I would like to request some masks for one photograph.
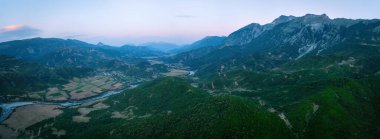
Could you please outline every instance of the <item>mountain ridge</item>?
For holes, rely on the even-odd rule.
[[[266,54],[269,59],[283,63],[302,58],[310,54],[316,55],[339,44],[346,43],[379,43],[380,39],[380,35],[376,30],[380,25],[380,20],[375,19],[371,20],[355,20],[345,19],[343,22],[342,19],[331,19],[326,15],[317,15],[309,14],[304,16],[295,18],[283,23],[277,25],[268,30],[259,33],[260,35],[256,36],[248,35],[250,42],[244,40],[242,45],[226,45],[226,44],[210,48],[204,48],[182,53],[172,57],[172,60],[179,61],[194,67],[195,69],[200,68],[212,68],[215,73],[218,66],[235,63],[234,60],[239,59],[238,62],[243,63],[250,59],[256,53]],[[232,38],[227,37],[226,42],[230,39],[235,38],[236,31],[230,35]],[[269,66],[266,70],[277,67],[276,65]],[[254,26],[259,27],[259,24],[254,24]],[[237,37],[240,38],[244,38],[245,34],[243,32],[243,37]],[[246,26],[241,29],[246,29]],[[256,62],[254,63],[261,64]]]

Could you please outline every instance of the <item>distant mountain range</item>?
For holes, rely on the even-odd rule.
[[[151,42],[147,43],[139,44],[139,46],[148,47],[146,48],[151,48],[153,50],[165,52],[167,52],[173,49],[177,49],[181,47],[181,46],[176,44],[164,42]]]
[[[89,67],[104,66],[107,64],[105,62],[111,60],[109,59],[119,60],[131,58],[131,59],[140,57],[153,56],[157,56],[162,54],[162,52],[152,50],[148,48],[144,47],[125,46],[119,47],[114,47],[102,44],[95,45],[76,40],[67,39],[69,40],[54,38],[36,38],[32,39],[13,41],[0,43],[0,54],[4,55],[13,56],[25,60],[35,62],[49,66],[70,66]]]
[[[156,51],[159,51],[171,54],[175,54],[184,52],[189,51],[203,47],[209,47],[218,46],[224,43],[226,37],[222,36],[208,36],[191,44],[185,45],[180,45],[169,43],[162,42],[158,42],[144,43],[139,45],[138,47],[144,47],[149,48]]]
[[[225,41],[226,37],[212,36],[208,36],[204,38],[189,45],[182,46],[182,47],[170,50],[169,53],[180,53],[189,51],[197,49],[204,47],[212,47],[222,45]]]

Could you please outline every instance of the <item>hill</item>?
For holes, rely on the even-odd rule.
[[[113,97],[103,102],[108,108],[92,112],[88,115],[92,119],[87,123],[79,123],[73,122],[71,117],[78,114],[76,109],[67,109],[65,113],[54,120],[47,120],[29,128],[35,132],[40,129],[42,137],[52,138],[56,136],[51,134],[51,128],[61,129],[65,129],[66,133],[65,137],[74,138],[143,138],[238,138],[242,137],[259,138],[292,138],[293,135],[279,117],[258,107],[257,103],[238,97],[227,96],[223,97],[211,97],[205,92],[191,86],[182,80],[174,78],[163,78],[143,85],[138,88]],[[43,125],[53,125],[44,128]],[[270,130],[273,134],[266,134]]]

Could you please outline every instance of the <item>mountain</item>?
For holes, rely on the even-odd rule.
[[[48,51],[38,51],[35,46],[30,52],[28,43],[18,45],[11,43],[0,45],[12,55],[0,57],[0,90],[6,90],[18,95],[31,96],[35,94],[23,90],[47,90],[37,93],[47,100],[58,94],[56,90],[68,97],[87,92],[92,88],[100,89],[103,84],[112,89],[116,84],[141,84],[136,88],[127,90],[113,96],[71,107],[54,107],[54,111],[58,111],[58,115],[48,116],[53,110],[45,112],[44,105],[36,105],[21,107],[15,110],[16,114],[0,125],[0,129],[19,138],[37,137],[42,138],[302,138],[362,138],[377,139],[380,135],[380,101],[380,20],[376,19],[369,20],[365,19],[354,20],[341,18],[333,19],[324,14],[320,15],[308,14],[302,17],[280,16],[271,23],[263,25],[253,23],[232,33],[227,37],[208,37],[193,44],[192,49],[168,56],[143,58],[136,52],[134,47],[126,46],[119,48],[90,45],[76,41],[64,42],[72,47],[48,41],[46,45]],[[73,57],[83,58],[72,66],[67,63],[67,59]],[[167,75],[175,76],[179,73],[189,73],[178,77],[161,77]],[[65,53],[61,53],[61,48],[74,49]],[[68,72],[56,72],[62,68],[69,68]],[[41,113],[43,116],[27,120]],[[60,73],[70,73],[73,68],[73,74],[58,74]],[[62,61],[54,60],[61,56]],[[51,85],[54,89],[45,89]],[[3,96],[10,96],[7,91]],[[0,131],[0,136],[5,134]]]
[[[264,32],[271,29],[279,24],[287,22],[296,18],[297,17],[291,16],[285,16],[283,15],[273,21],[272,23],[264,25],[263,26],[259,24],[255,23],[253,23],[242,28],[236,31],[229,35],[225,41],[225,45],[227,46],[236,45],[242,45],[250,43],[252,40],[256,38]]]
[[[0,43],[0,54],[4,55],[13,56],[25,60],[38,63],[49,66],[59,66],[82,67],[99,67],[106,66],[109,61],[116,60],[120,61],[123,60],[131,61],[134,59],[145,56],[156,56],[161,54],[161,53],[144,48],[124,46],[119,48],[106,45],[94,45],[80,41],[76,40],[66,40],[54,38],[36,38],[32,39],[13,41]]]
[[[249,98],[259,102],[261,106],[281,117],[297,138],[376,138],[380,133],[377,126],[380,120],[377,115],[380,114],[380,106],[377,100],[380,96],[377,85],[380,81],[380,31],[380,20],[376,19],[369,20],[335,19],[331,19],[326,15],[318,15],[308,14],[301,17],[293,17],[280,23],[273,22],[265,25],[251,24],[229,35],[224,44],[214,47],[201,48],[191,51],[178,54],[167,60],[169,62],[179,62],[189,66],[197,71],[195,76],[201,79],[200,87],[217,96],[229,95]]]
[[[117,50],[121,50],[121,51],[129,53],[131,55],[138,57],[144,57],[155,56],[159,56],[164,55],[164,53],[160,51],[154,50],[150,49],[152,48],[141,46],[134,46],[128,45],[124,45],[122,46]]]
[[[326,15],[315,15],[309,14],[301,17],[282,16],[270,23],[265,25],[253,24],[247,26],[233,33],[227,37],[225,43],[217,47],[202,48],[188,52],[181,53],[172,57],[172,60],[182,62],[198,70],[204,70],[206,74],[210,71],[216,72],[223,65],[225,70],[232,68],[240,68],[244,67],[257,70],[270,70],[278,67],[288,62],[294,61],[310,55],[318,55],[337,46],[348,44],[372,44],[377,45],[380,40],[379,28],[380,20],[362,20],[340,19],[331,19]]]
[[[180,47],[179,45],[165,42],[148,42],[150,43],[145,43],[138,45],[141,46],[142,46],[150,48],[154,50],[156,50],[164,52],[168,52],[169,50],[176,49]]]
[[[52,68],[45,66],[33,63],[26,62],[15,58],[15,57],[4,56],[0,55],[0,89],[2,90],[0,93],[0,98],[1,102],[5,102],[11,99],[16,96],[21,96],[26,94],[26,92],[32,92],[41,90],[47,88],[51,84],[59,84],[66,83],[70,79],[74,77],[78,78],[88,76],[94,70],[87,68],[72,68],[68,67]],[[27,96],[23,96],[22,98],[27,98]]]
[[[75,96],[75,88],[68,88],[64,90],[65,86],[69,86],[69,84],[77,82],[83,86],[89,85],[93,87],[77,87],[77,92],[97,92],[99,93],[106,90],[112,90],[122,87],[127,84],[138,82],[142,80],[149,80],[161,76],[161,72],[167,72],[167,66],[160,64],[153,64],[143,57],[163,55],[163,53],[142,47],[125,46],[121,47],[114,47],[102,44],[95,45],[76,40],[68,40],[53,38],[34,38],[0,43],[0,59],[1,63],[0,74],[0,90],[4,90],[0,93],[0,97],[3,102],[7,101],[28,100],[41,100],[53,98],[48,94],[55,94],[59,97],[64,95],[66,100],[71,96]],[[86,96],[97,95],[94,93]]]
[[[226,38],[227,37],[212,36],[208,36],[204,38],[189,45],[186,45],[182,47],[168,51],[171,53],[180,53],[193,50],[196,49],[204,47],[211,47],[218,46],[223,44]]]

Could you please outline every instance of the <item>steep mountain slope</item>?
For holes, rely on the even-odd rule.
[[[281,116],[288,120],[288,125],[295,134],[301,138],[375,138],[379,135],[378,126],[380,120],[377,115],[380,113],[379,104],[377,100],[380,96],[377,85],[380,83],[379,76],[369,77],[357,79],[343,76],[343,74],[336,75],[337,71],[330,71],[327,74],[325,70],[310,71],[306,70],[290,73],[275,72],[269,73],[259,73],[247,71],[237,71],[226,73],[222,76],[216,78],[206,85],[213,94],[218,95],[236,95],[254,99],[260,102],[261,106],[268,109],[268,110]]]
[[[287,22],[296,18],[297,17],[291,16],[285,16],[283,15],[273,21],[272,23],[264,25],[263,26],[259,24],[255,23],[253,23],[242,28],[230,34],[226,40],[224,45],[228,46],[237,45],[244,45],[249,43],[254,39],[261,35],[264,32],[271,29],[279,24]]]
[[[297,60],[293,60],[275,68],[270,70],[260,71],[248,68],[241,68],[241,70],[220,70],[210,79],[205,78],[205,82],[202,86],[214,95],[237,95],[258,100],[262,106],[267,108],[268,110],[284,116],[288,119],[293,132],[299,137],[304,138],[375,138],[379,135],[378,126],[380,120],[377,115],[380,113],[380,106],[377,100],[380,96],[378,86],[380,79],[379,73],[380,69],[380,45],[355,44],[345,43],[333,47],[324,51],[317,55],[307,55]]]
[[[255,70],[270,70],[278,67],[286,63],[300,59],[307,55],[318,55],[339,45],[346,44],[354,45],[367,44],[376,45],[380,43],[380,34],[378,30],[380,24],[380,20],[360,20],[338,19],[331,19],[325,15],[313,15],[309,14],[302,17],[288,18],[282,22],[276,24],[276,19],[273,23],[261,26],[257,24],[250,25],[230,35],[226,40],[226,44],[216,47],[202,48],[188,52],[182,53],[175,56],[170,60],[181,62],[199,70],[198,74],[216,72],[222,68],[225,70],[238,68],[242,69],[243,67]],[[252,26],[260,28],[258,32]],[[266,31],[264,28],[271,25]],[[242,40],[240,38],[251,38]],[[227,43],[229,42],[236,42],[234,43]]]
[[[378,129],[380,108],[377,100],[380,96],[378,87],[379,82],[380,64],[380,36],[379,32],[380,20],[331,19],[326,15],[313,15],[309,14],[302,17],[297,17],[273,26],[269,30],[264,30],[264,25],[252,24],[230,35],[226,40],[226,44],[214,47],[202,48],[176,55],[170,60],[182,62],[192,67],[200,78],[200,87],[206,89],[211,94],[218,96],[234,95],[250,98],[259,101],[260,105],[269,111],[279,115],[298,138],[376,138],[380,133]]]

